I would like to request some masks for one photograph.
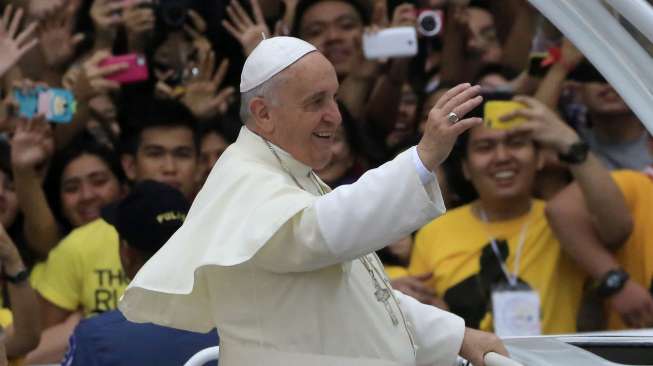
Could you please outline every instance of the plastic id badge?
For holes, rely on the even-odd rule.
[[[492,293],[492,303],[493,311],[494,331],[499,337],[514,336],[530,336],[541,335],[540,310],[540,299],[539,294],[530,289],[520,287],[512,289],[506,287],[495,289]]]

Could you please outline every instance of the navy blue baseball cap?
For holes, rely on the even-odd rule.
[[[189,209],[189,203],[180,191],[166,184],[150,180],[146,180],[136,184],[125,198],[102,209],[102,218],[115,227],[121,239],[127,242],[129,246],[151,254],[159,250],[167,241],[181,226]]]

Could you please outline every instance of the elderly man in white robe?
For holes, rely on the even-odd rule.
[[[241,77],[243,127],[236,142],[223,153],[191,207],[185,223],[135,277],[118,306],[128,319],[202,332],[217,326],[220,336],[220,365],[225,366],[273,365],[296,366],[345,366],[452,365],[459,354],[479,366],[483,365],[483,355],[491,351],[507,354],[501,342],[493,335],[465,328],[463,319],[392,290],[374,251],[403,238],[444,212],[444,203],[433,171],[448,156],[458,135],[482,121],[460,118],[480,103],[479,88],[464,83],[448,91],[431,111],[421,143],[382,166],[363,175],[357,183],[331,190],[313,172],[329,162],[334,136],[341,119],[336,100],[338,81],[332,64],[310,44],[292,37],[275,37],[262,41],[246,60]]]

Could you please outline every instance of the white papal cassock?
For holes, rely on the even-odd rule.
[[[455,315],[421,303],[396,291],[385,301],[377,298],[389,285],[381,264],[372,252],[405,237],[445,211],[437,180],[422,184],[410,151],[363,175],[357,183],[320,195],[320,190],[330,191],[307,167],[280,149],[267,144],[262,138],[243,127],[237,140],[224,152],[192,206],[185,222],[160,251],[146,263],[126,290],[118,307],[130,321],[149,322],[203,333],[216,326],[221,337],[220,366],[280,365],[289,366],[327,366],[453,365],[465,332],[463,320]],[[273,148],[283,163],[272,153]]]

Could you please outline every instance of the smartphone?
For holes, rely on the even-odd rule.
[[[109,57],[100,62],[100,66],[104,66],[122,63],[127,63],[128,68],[107,76],[106,79],[115,81],[121,84],[129,84],[148,80],[149,74],[145,57],[143,55],[133,54],[122,55]]]
[[[503,121],[499,118],[516,110],[525,108],[525,106],[519,102],[491,100],[486,102],[484,106],[484,126],[493,129],[510,129],[518,126],[526,121],[526,119],[522,117],[518,117]]]
[[[24,92],[19,89],[14,89],[14,97],[19,105],[18,114],[21,117],[30,119],[38,115],[44,115],[48,121],[58,123],[70,123],[76,111],[76,102],[72,93],[65,89],[37,87]]]
[[[376,59],[391,58],[410,57],[416,55],[418,51],[417,36],[416,31],[414,27],[395,27],[382,30],[375,33],[368,33],[363,35],[363,50],[364,54],[367,59]]]

